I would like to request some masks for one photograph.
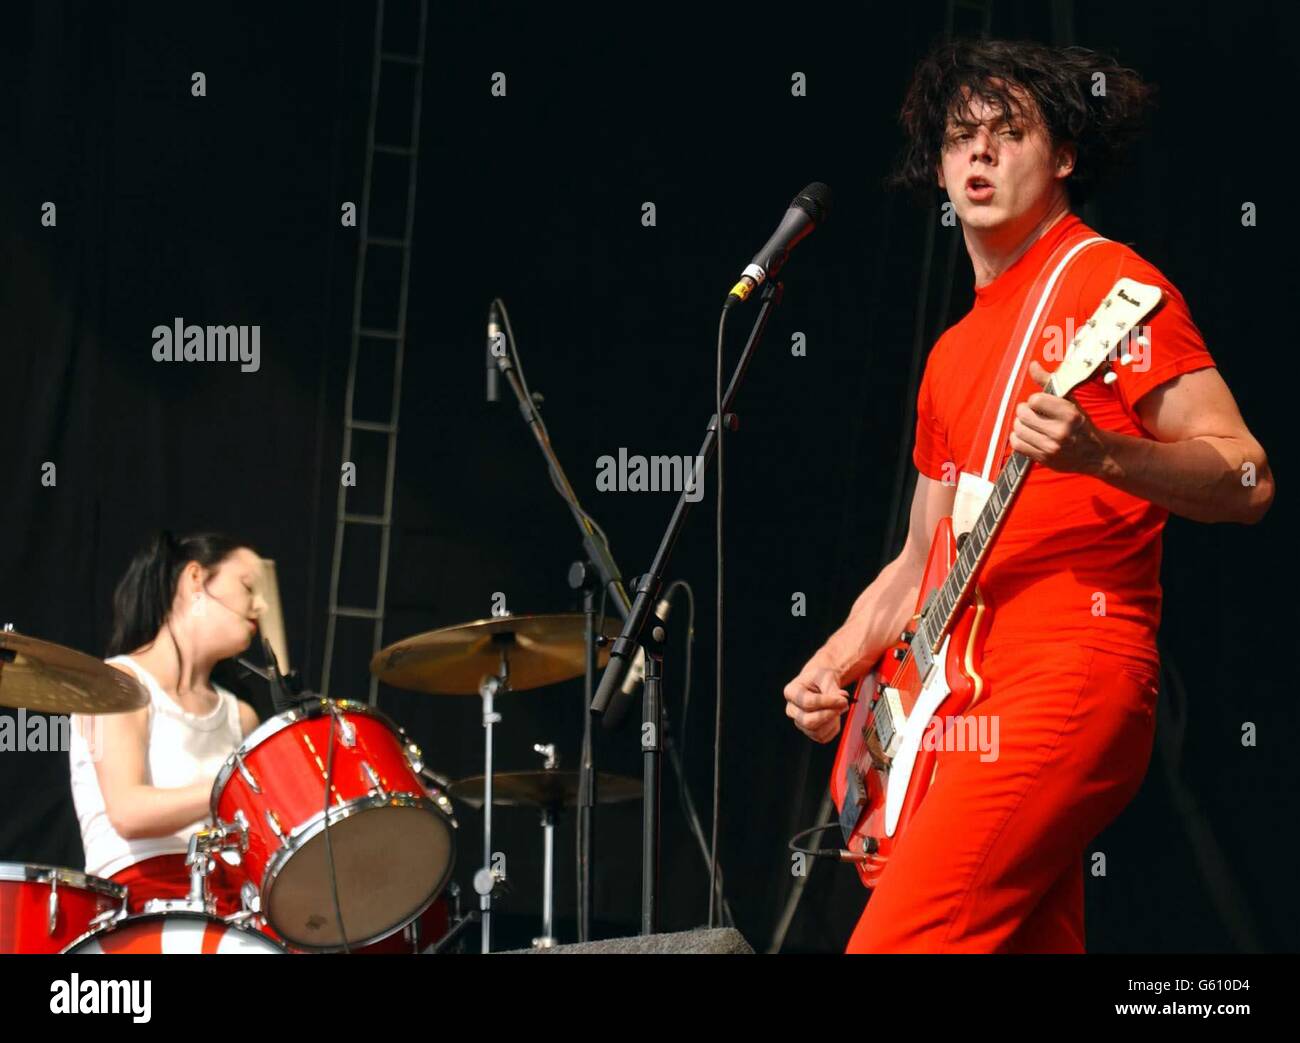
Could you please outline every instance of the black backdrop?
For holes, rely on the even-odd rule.
[[[906,408],[927,213],[880,186],[899,142],[893,116],[910,68],[944,23],[943,3],[775,11],[747,21],[614,7],[571,19],[544,8],[434,4],[428,27],[416,227],[386,638],[484,616],[498,590],[515,612],[572,609],[565,571],[579,549],[572,525],[513,406],[482,403],[484,309],[494,293],[505,297],[558,451],[629,576],[647,564],[673,504],[670,494],[596,492],[596,458],[610,452],[694,454],[711,408],[715,317],[723,293],[796,190],[815,178],[836,189],[835,213],[785,272],[786,294],[738,402],[742,433],[728,441],[728,651],[722,857],[739,926],[759,949],[767,945],[792,883],[785,838],[814,819],[834,749],[807,744],[784,719],[780,691],[880,565]],[[278,561],[294,662],[319,683],[358,230],[339,225],[340,203],[360,199],[373,24],[371,4],[122,6],[51,2],[4,9],[6,160],[1,166],[5,493],[0,519],[0,618],[31,634],[102,653],[112,585],[135,547],[156,527],[229,529]],[[1161,746],[1140,797],[1091,849],[1107,852],[1108,875],[1088,880],[1088,942],[1094,951],[1294,949],[1296,788],[1286,745],[1296,720],[1289,648],[1288,476],[1287,293],[1295,272],[1279,157],[1287,139],[1282,78],[1297,57],[1282,7],[1078,5],[1075,42],[1113,51],[1161,85],[1163,104],[1129,171],[1084,214],[1102,233],[1131,243],[1176,281],[1280,479],[1282,492],[1268,520],[1254,529],[1171,521],[1166,535],[1164,644],[1186,687],[1186,708],[1161,703]],[[0,859],[82,865],[63,754],[0,752]],[[700,604],[687,755],[689,781],[707,819],[712,735],[712,488],[680,541],[671,574],[693,582]],[[456,777],[481,769],[477,703],[382,690],[380,704],[420,740],[436,769]],[[499,768],[534,767],[533,742],[556,741],[568,766],[576,766],[581,692],[577,682],[503,699]],[[639,889],[638,816],[632,805],[600,813],[597,916],[604,934],[635,929]],[[261,369],[153,362],[151,328],[180,316],[190,322],[262,325]],[[823,951],[843,946],[864,896],[849,869],[816,867],[785,948]],[[702,923],[708,885],[669,784],[665,800],[665,926]],[[514,885],[501,940],[527,942],[540,896],[539,830],[527,812],[496,818]],[[938,227],[923,346],[970,305],[970,266]],[[997,3],[994,34],[1054,39],[1048,5]],[[332,694],[365,697],[364,635],[346,635]],[[562,936],[572,937],[572,831],[560,828],[557,901]],[[603,768],[636,774],[636,729],[599,737]],[[684,613],[678,613],[668,671],[670,713],[680,727]],[[479,816],[465,810],[457,877],[466,888],[477,860]],[[390,2],[390,48],[414,49],[407,4]],[[357,503],[377,494],[382,472],[362,462]],[[808,97],[791,97],[792,72],[807,73]],[[190,96],[193,71],[206,72],[207,98]],[[507,97],[489,96],[494,71],[507,73]],[[57,227],[40,226],[43,202],[57,203]],[[1257,227],[1241,226],[1244,201],[1258,205]],[[807,594],[807,617],[791,616],[792,593]],[[1245,721],[1258,726],[1258,747],[1242,747]],[[57,486],[40,484],[43,462],[57,464]],[[807,357],[790,353],[793,333],[807,335]],[[656,227],[640,223],[645,201],[657,206]]]

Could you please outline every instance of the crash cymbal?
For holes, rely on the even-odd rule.
[[[0,631],[0,705],[53,714],[94,714],[122,712],[141,708],[149,703],[148,692],[137,680],[93,657],[66,647],[7,630]]]
[[[499,674],[503,647],[509,661],[509,689],[518,691],[558,683],[580,676],[585,670],[585,616],[580,613],[539,615],[514,615],[484,619],[418,634],[390,645],[376,654],[369,665],[372,673],[385,683],[400,688],[432,694],[478,695],[482,678]],[[618,619],[606,618],[604,635],[614,639],[622,630]],[[597,664],[602,667],[608,660],[608,649],[597,649]]]
[[[494,774],[493,779],[493,806],[542,807],[576,806],[578,798],[579,771],[536,770]],[[643,790],[640,779],[598,771],[596,785],[596,803],[610,804],[639,799]],[[481,807],[484,801],[485,777],[480,775],[465,778],[452,783],[448,790],[451,796],[474,807]]]

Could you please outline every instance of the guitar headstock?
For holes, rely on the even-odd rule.
[[[1157,308],[1164,296],[1160,286],[1141,283],[1129,278],[1121,278],[1116,282],[1094,314],[1080,327],[1065,358],[1054,372],[1047,390],[1052,394],[1062,397],[1100,372],[1105,371],[1104,381],[1111,384],[1118,375],[1108,367],[1113,360],[1125,365],[1132,361],[1131,354],[1119,348],[1136,327]]]

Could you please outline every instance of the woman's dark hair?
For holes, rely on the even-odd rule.
[[[164,530],[158,533],[136,554],[116,587],[113,598],[113,621],[107,656],[126,654],[150,643],[171,611],[181,572],[190,561],[196,561],[206,569],[213,569],[236,550],[246,545],[222,534],[202,533],[178,536]]]
[[[1011,123],[1022,121],[1025,115],[1010,89],[1020,87],[1033,99],[1054,146],[1072,141],[1078,152],[1075,168],[1066,183],[1073,206],[1081,204],[1136,137],[1155,102],[1156,88],[1112,58],[1081,47],[1060,48],[1029,41],[958,39],[938,42],[916,68],[898,117],[907,140],[898,166],[886,183],[911,190],[921,200],[932,203],[938,193],[936,174],[949,118],[965,124],[969,101],[978,97]],[[972,93],[967,100],[963,87]]]

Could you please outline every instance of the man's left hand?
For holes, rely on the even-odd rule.
[[[1054,470],[1097,475],[1101,472],[1107,453],[1102,434],[1080,407],[1071,400],[1042,392],[1036,392],[1016,408],[1010,442],[1012,449]],[[1036,361],[1030,360],[1030,376],[1041,386],[1045,386],[1051,374]]]

